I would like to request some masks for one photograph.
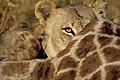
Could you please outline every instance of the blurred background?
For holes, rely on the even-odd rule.
[[[19,23],[23,22],[27,23],[30,27],[34,27],[38,25],[39,23],[34,14],[34,10],[35,4],[39,1],[41,0],[0,0],[0,32],[3,29],[13,28],[19,24]],[[108,19],[111,19],[116,17],[120,15],[120,0],[106,0],[108,4]],[[61,7],[64,6],[69,3],[69,0],[50,0],[56,3],[57,7]],[[82,4],[83,2],[83,0],[77,0],[78,3]]]

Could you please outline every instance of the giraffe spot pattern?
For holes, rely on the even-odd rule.
[[[94,35],[89,35],[87,36],[81,40],[81,42],[77,45],[79,46],[76,50],[75,54],[80,58],[82,58],[86,56],[90,51],[94,51],[96,48],[96,47],[93,41],[94,37]]]
[[[41,63],[39,64],[38,75],[39,79],[44,80],[50,80],[54,77],[53,76],[55,69],[53,65],[50,61],[50,60],[47,61],[43,63]],[[45,63],[45,64],[44,65],[44,63]]]
[[[72,70],[64,73],[61,73],[61,74],[57,76],[55,80],[74,80],[76,76],[76,71]]]
[[[103,47],[109,44],[112,40],[112,38],[104,36],[98,36],[98,42],[100,43],[101,47]]]
[[[120,65],[110,65],[106,67],[105,67],[107,75],[106,80],[118,80],[120,77]]]
[[[75,68],[79,65],[76,65],[80,62],[76,62],[72,57],[68,56],[66,57],[65,57],[62,59],[60,64],[58,68],[58,71],[63,69],[70,68]]]
[[[19,74],[20,75],[24,73],[30,71],[28,70],[29,66],[29,63],[24,63],[21,62],[17,63],[7,63],[7,65],[3,66],[3,68],[1,74],[3,74],[3,76],[7,76],[10,77],[14,75],[15,74]],[[15,67],[15,65],[16,65],[16,66]]]
[[[101,72],[99,71],[93,75],[89,80],[101,80]]]
[[[104,48],[102,52],[103,52],[105,57],[108,63],[109,62],[120,61],[120,49],[112,47],[108,47]]]
[[[101,28],[100,29],[100,33],[108,34],[109,35],[113,35],[113,32],[111,24],[107,22],[104,22]]]
[[[85,58],[85,60],[83,62],[81,67],[80,68],[81,72],[80,70],[80,75],[83,77],[86,75],[91,73],[97,69],[101,64],[101,62],[97,53],[96,51],[95,53],[94,53],[91,55]]]

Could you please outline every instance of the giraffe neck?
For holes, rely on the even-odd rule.
[[[52,62],[56,69],[55,70],[55,80],[67,79],[72,80],[85,80],[87,79],[92,80],[97,78],[98,79],[104,80],[108,79],[109,80],[114,77],[109,75],[113,75],[111,74],[108,73],[111,72],[114,68],[114,70],[119,71],[119,69],[115,68],[116,63],[118,67],[120,67],[120,63],[119,61],[120,59],[118,55],[120,54],[120,49],[118,44],[120,40],[119,36],[120,32],[119,34],[120,29],[119,26],[115,25],[111,22],[98,20],[99,21],[92,22],[86,26],[84,30],[83,30],[76,36],[71,40],[67,47],[56,56],[57,57],[53,59]],[[117,61],[114,61],[115,60]]]
[[[57,56],[50,59],[50,58],[44,61],[43,64],[40,64],[40,70],[41,74],[40,76],[42,80],[96,80],[94,79],[101,80],[116,80],[120,78],[120,38],[119,39],[120,34],[120,30],[119,26],[113,24],[113,23],[106,21],[95,20],[89,24],[76,36],[72,39],[66,48],[59,53],[58,52]]]

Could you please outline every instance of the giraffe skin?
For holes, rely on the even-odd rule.
[[[70,41],[67,47],[54,57],[50,59],[45,60],[45,62],[43,62],[42,66],[40,66],[41,73],[40,80],[118,80],[120,77],[120,37],[120,26],[117,25],[110,21],[101,19],[103,20],[95,20],[86,25],[84,29]]]

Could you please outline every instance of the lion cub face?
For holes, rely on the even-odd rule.
[[[48,0],[45,0],[41,1],[36,4],[35,11],[36,16],[39,20],[41,27],[42,25],[45,29],[45,33],[47,36],[45,40],[44,42],[43,40],[43,46],[47,55],[48,55],[48,57],[54,56],[60,51],[64,49],[72,38],[73,37],[84,28],[84,26],[92,20],[94,20],[96,17],[95,13],[93,12],[92,8],[86,6],[80,5],[69,5],[64,7],[58,8],[56,8],[56,5],[52,2]]]

